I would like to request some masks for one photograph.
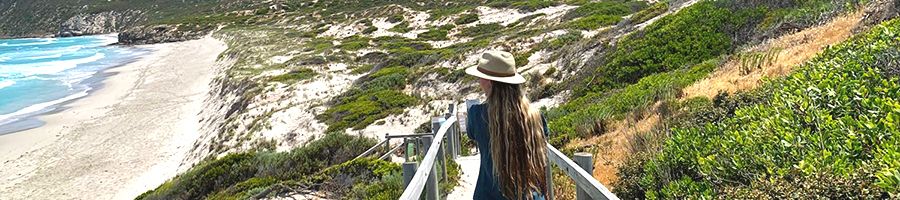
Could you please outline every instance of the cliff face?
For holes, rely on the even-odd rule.
[[[143,19],[142,11],[130,10],[126,11],[111,11],[92,14],[78,14],[66,20],[60,25],[56,36],[59,37],[66,37],[99,34],[117,32],[126,28],[133,26]]]
[[[118,35],[119,44],[128,45],[137,45],[184,41],[189,40],[198,39],[209,33],[209,30],[202,29],[198,29],[183,25],[154,25],[152,26],[138,26],[120,31],[119,36]]]

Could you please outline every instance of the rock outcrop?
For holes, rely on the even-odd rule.
[[[60,24],[56,37],[66,37],[86,35],[100,34],[117,32],[135,24],[141,20],[142,20],[142,11],[127,10],[129,11],[111,11],[92,14],[79,14],[72,17]]]
[[[209,34],[210,30],[201,28],[178,25],[151,25],[149,26],[139,26],[127,29],[119,33],[118,38],[118,44],[127,45],[134,45],[151,44],[183,41],[197,39],[201,38],[206,35]]]

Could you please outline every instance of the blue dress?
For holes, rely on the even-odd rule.
[[[468,114],[466,124],[467,134],[470,139],[474,141],[481,152],[480,157],[481,161],[479,173],[474,192],[474,199],[488,199],[505,200],[500,189],[499,184],[494,177],[492,157],[490,153],[491,146],[490,141],[490,135],[488,132],[487,105],[483,104],[472,105],[468,110]],[[535,200],[544,200],[544,196],[538,192],[533,192],[532,194]],[[546,119],[543,119],[543,127],[545,135],[550,132],[547,127]]]

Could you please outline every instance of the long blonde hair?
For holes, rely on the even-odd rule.
[[[545,137],[541,115],[536,111],[530,108],[528,99],[524,95],[520,85],[503,83],[494,81],[487,98],[488,110],[487,116],[491,147],[490,152],[494,163],[493,168],[502,193],[507,199],[532,199],[531,191],[537,191],[547,195],[546,162],[546,156]]]

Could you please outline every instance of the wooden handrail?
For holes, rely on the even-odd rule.
[[[403,138],[415,138],[424,136],[429,135],[434,135],[430,133],[416,133],[418,134],[414,134],[396,135],[387,135],[384,137],[388,139]]]
[[[394,148],[393,148],[380,157],[379,158],[380,160],[384,160],[385,159],[396,151],[405,146],[401,144],[402,145],[398,145]]]
[[[611,192],[597,180],[593,176],[592,174],[587,172],[549,143],[547,143],[548,155],[549,160],[566,173],[570,177],[574,180],[575,184],[585,192],[593,199],[604,200],[608,199],[611,200],[618,200],[619,198]]]
[[[379,146],[383,145],[389,141],[389,139],[386,139],[373,146],[369,149],[364,152],[355,158],[356,159],[361,158],[367,156],[376,150]]]
[[[443,139],[451,127],[457,123],[457,116],[452,116],[441,125],[430,146],[416,172],[409,184],[404,191],[399,199],[404,200],[418,200],[420,197],[425,187],[426,181],[434,168],[435,161],[438,155],[438,151],[442,145]]]

